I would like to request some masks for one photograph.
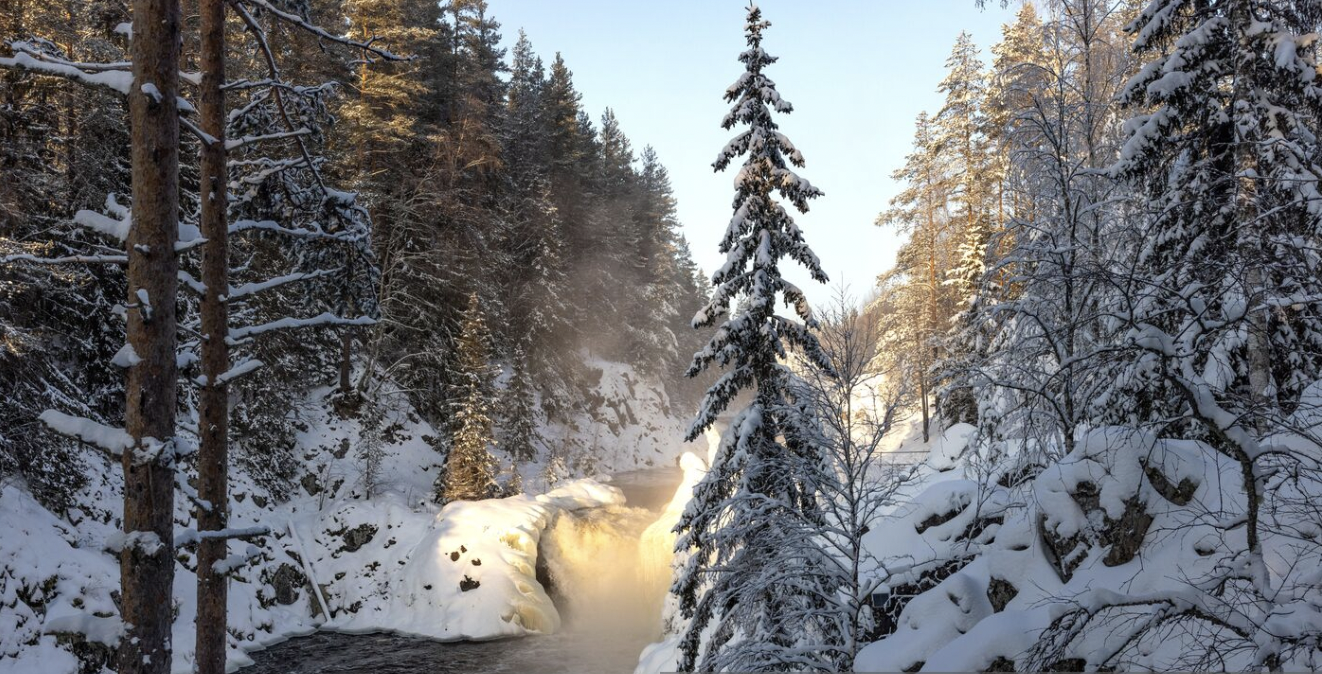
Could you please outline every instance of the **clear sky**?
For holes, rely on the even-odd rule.
[[[800,173],[826,193],[798,221],[833,282],[845,277],[856,294],[867,294],[877,274],[891,265],[899,241],[896,231],[872,224],[898,187],[889,177],[909,151],[915,115],[924,110],[935,112],[942,103],[936,88],[944,75],[944,62],[960,30],[968,30],[986,53],[1014,12],[992,2],[982,11],[970,0],[763,0],[758,3],[772,26],[765,34],[764,48],[781,60],[767,71],[796,112],[778,119],[782,129],[804,154],[808,165]],[[724,261],[716,246],[731,214],[733,169],[716,175],[710,165],[732,134],[718,126],[728,108],[721,95],[744,67],[735,58],[744,49],[743,25],[746,2],[740,0],[488,0],[509,47],[522,27],[548,65],[557,50],[563,54],[588,112],[597,121],[605,108],[612,107],[637,151],[650,143],[670,172],[685,234],[692,244],[697,262],[709,272]],[[802,274],[788,275],[819,302],[829,294]]]

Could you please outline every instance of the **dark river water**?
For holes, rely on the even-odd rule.
[[[566,624],[559,634],[482,642],[440,643],[424,639],[388,634],[347,634],[324,632],[293,639],[252,655],[255,665],[242,669],[241,674],[558,674],[627,674],[634,670],[640,650],[658,637],[660,604],[665,578],[602,577],[590,572],[565,581],[566,586],[552,591]],[[595,513],[574,520],[564,531],[552,532],[555,540],[568,539],[616,548],[593,553],[614,558],[604,568],[628,568],[634,575],[639,564],[636,538],[672,497],[683,476],[679,468],[665,468],[618,474],[611,483],[623,491],[630,507]],[[606,530],[609,535],[597,535],[598,530]]]

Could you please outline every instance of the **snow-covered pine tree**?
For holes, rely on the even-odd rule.
[[[950,180],[950,202],[953,207],[952,219],[960,229],[958,262],[950,274],[950,281],[956,285],[957,298],[965,307],[976,292],[982,273],[986,242],[991,234],[995,212],[991,205],[991,189],[995,182],[989,161],[984,108],[987,86],[978,48],[968,33],[962,31],[946,63],[948,73],[938,89],[947,96],[942,108],[934,118],[935,143],[949,160]]]
[[[548,84],[541,60],[534,54],[531,42],[522,33],[512,52],[511,74],[502,124],[502,136],[505,186],[500,207],[504,222],[502,247],[511,259],[502,273],[502,291],[507,312],[504,334],[504,353],[523,348],[528,376],[549,399],[569,396],[574,374],[574,353],[563,347],[572,333],[572,319],[577,315],[566,271],[562,218],[551,195],[550,135],[546,132]]]
[[[1019,118],[1031,109],[1033,94],[1040,91],[1047,83],[1043,52],[1047,35],[1033,2],[1024,2],[1013,23],[1004,25],[1002,41],[991,48],[993,56],[984,107],[985,122],[991,171],[996,180],[993,201],[998,229],[1003,230],[1009,220],[1017,214],[1018,196],[1011,184],[1014,135]]]
[[[778,196],[802,212],[822,193],[790,168],[803,165],[803,156],[778,129],[771,113],[793,111],[763,70],[777,60],[762,49],[763,32],[769,25],[756,5],[749,5],[745,29],[748,48],[738,58],[747,68],[724,96],[734,106],[721,125],[726,129],[747,126],[718,155],[713,168],[723,170],[740,156],[747,155],[737,176],[733,216],[719,246],[727,261],[713,276],[714,298],[694,317],[695,328],[723,321],[709,345],[696,354],[688,374],[696,375],[716,363],[727,370],[708,391],[688,434],[690,441],[715,424],[739,392],[752,389],[753,400],[731,420],[708,473],[695,488],[693,499],[677,525],[676,550],[688,556],[672,588],[688,623],[681,640],[680,670],[688,671],[830,670],[835,668],[840,627],[823,607],[822,597],[836,592],[827,574],[813,573],[822,560],[785,544],[801,531],[800,523],[821,518],[815,495],[822,465],[820,449],[801,438],[799,411],[788,398],[792,373],[783,360],[796,348],[811,366],[829,368],[811,329],[816,325],[802,292],[782,277],[779,264],[787,257],[802,264],[816,282],[828,279]],[[776,304],[781,295],[803,323],[777,315]]]
[[[500,468],[490,450],[493,443],[492,403],[494,399],[493,384],[495,372],[490,363],[490,335],[478,296],[474,292],[470,297],[457,345],[456,361],[450,398],[454,429],[444,467],[436,482],[436,501],[443,504],[459,500],[478,500],[491,498],[500,494],[496,478]]]
[[[637,265],[631,226],[636,217],[636,195],[639,189],[639,175],[634,169],[634,153],[631,144],[612,109],[607,108],[601,118],[591,178],[594,191],[599,197],[578,230],[585,245],[577,272],[582,282],[584,311],[600,322],[601,328],[592,338],[592,347],[611,359],[632,362],[643,370],[650,369],[644,364],[653,354],[629,354],[628,349],[631,331],[644,327],[636,323],[638,306],[646,303],[644,280]],[[641,355],[641,360],[632,360],[631,355]]]
[[[625,356],[644,372],[669,374],[681,368],[676,350],[677,340],[670,328],[677,313],[676,308],[681,290],[675,266],[677,262],[675,203],[667,170],[660,162],[653,148],[648,145],[640,155],[641,169],[638,175],[636,200],[629,238],[631,282],[638,290],[638,300],[626,306],[627,323]]]
[[[983,216],[974,228],[964,230],[954,265],[948,273],[960,310],[947,337],[950,355],[939,364],[945,383],[946,408],[960,421],[977,422],[979,429],[994,436],[996,419],[983,419],[992,394],[985,387],[991,349],[1004,328],[1006,310],[999,304],[1017,295],[1016,274],[1023,269],[1005,259],[1018,236],[1033,236],[1032,224],[1025,225],[1019,212],[1032,213],[1032,204],[1023,185],[1022,155],[1040,147],[1023,144],[1022,117],[1040,111],[1034,104],[1049,80],[1043,53],[1047,35],[1032,3],[1024,2],[1013,23],[1003,26],[1003,40],[992,48],[994,60],[981,105],[981,129],[985,139],[985,179],[989,182]],[[1054,137],[1047,136],[1043,155],[1052,156]],[[1033,263],[1019,258],[1015,262],[1031,267]]]
[[[678,359],[683,354],[697,353],[710,339],[710,329],[694,330],[690,323],[691,316],[710,301],[708,277],[693,260],[690,244],[682,234],[676,232],[673,244],[676,261],[673,270],[675,284],[679,290],[674,312],[667,329],[677,339],[676,354]],[[696,378],[676,377],[668,380],[667,393],[673,406],[682,408],[698,406],[713,373],[709,371],[707,375]],[[675,374],[682,374],[687,365],[680,362],[681,370]]]

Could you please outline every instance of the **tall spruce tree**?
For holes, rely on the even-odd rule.
[[[647,146],[640,155],[641,169],[638,175],[636,199],[626,247],[630,257],[627,269],[635,298],[626,307],[625,357],[642,371],[649,373],[665,373],[677,371],[683,366],[678,362],[677,339],[670,327],[676,317],[684,280],[678,276],[678,250],[675,246],[678,224],[675,213],[675,203],[668,173],[651,146]]]
[[[493,437],[492,405],[494,398],[493,383],[496,374],[490,362],[490,336],[477,293],[472,293],[470,298],[458,341],[454,374],[450,398],[453,418],[453,433],[444,467],[436,483],[436,500],[442,504],[460,500],[479,500],[498,496],[499,489],[496,479],[500,467],[491,452]]]
[[[828,279],[778,196],[802,212],[822,192],[791,170],[804,164],[802,155],[778,129],[771,113],[793,111],[763,70],[777,60],[762,49],[763,32],[769,25],[756,5],[749,5],[745,30],[748,47],[738,58],[747,68],[724,96],[734,106],[721,125],[726,129],[747,126],[719,153],[713,168],[724,171],[739,156],[746,156],[735,182],[734,215],[719,246],[727,261],[713,276],[715,291],[710,303],[694,317],[695,328],[723,321],[708,345],[696,354],[688,374],[693,377],[715,363],[727,370],[709,390],[687,436],[690,441],[714,425],[739,392],[752,389],[753,400],[734,416],[711,465],[678,525],[677,551],[688,556],[673,587],[688,625],[681,640],[681,670],[736,671],[832,669],[830,617],[825,619],[820,597],[834,593],[825,574],[814,574],[814,558],[787,545],[802,521],[820,518],[816,495],[821,466],[820,448],[802,440],[800,412],[789,398],[793,374],[784,361],[788,349],[798,349],[812,366],[830,369],[811,329],[816,325],[802,292],[782,277],[780,263],[787,257],[802,264],[818,283]],[[793,307],[801,323],[775,313],[779,297]]]
[[[549,138],[546,129],[548,85],[542,61],[534,54],[530,40],[522,33],[512,52],[511,76],[507,91],[502,136],[505,181],[500,208],[504,225],[501,245],[510,257],[510,264],[500,271],[507,317],[503,338],[507,350],[522,349],[529,375],[544,390],[555,392],[556,397],[566,391],[573,372],[566,362],[572,356],[563,348],[575,313],[564,262],[563,223],[552,198]]]

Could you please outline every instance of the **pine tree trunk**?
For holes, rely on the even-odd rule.
[[[927,379],[926,374],[926,366],[924,363],[923,370],[919,372],[919,389],[921,401],[923,442],[926,443],[930,441],[929,425],[930,426],[929,414],[928,393],[926,383]]]
[[[124,486],[124,531],[130,535],[121,552],[121,615],[127,630],[120,643],[117,671],[121,674],[167,674],[171,668],[172,589],[174,572],[173,536],[174,450],[176,395],[176,328],[178,199],[179,127],[177,100],[180,44],[180,11],[178,0],[133,0],[132,87],[129,93],[132,167],[132,225],[128,238],[128,342],[140,361],[129,369],[126,387],[126,429],[136,444],[123,454]]]
[[[206,289],[201,304],[201,364],[206,383],[200,391],[198,404],[200,444],[197,460],[199,498],[211,508],[199,507],[195,513],[199,532],[224,530],[227,526],[228,504],[228,387],[221,377],[231,367],[228,346],[228,304],[223,298],[228,288],[227,161],[225,145],[224,55],[225,51],[224,0],[200,0],[201,75],[199,114],[203,131],[220,141],[201,145],[201,233],[206,239],[201,272]],[[199,542],[197,574],[196,667],[197,674],[224,674],[226,659],[227,578],[214,567],[227,556],[227,538],[205,538]]]
[[[936,244],[935,220],[929,209],[928,217],[929,247],[928,245],[929,289],[930,293],[926,328],[924,338],[927,343],[920,345],[921,353],[927,354],[929,349],[934,349],[930,342],[935,339],[937,332],[937,318],[939,310],[939,288],[937,278],[937,267],[935,258]],[[923,434],[924,442],[928,442],[930,437],[930,420],[927,379],[930,362],[925,358],[920,360],[922,368],[919,374],[919,387],[922,400]]]

